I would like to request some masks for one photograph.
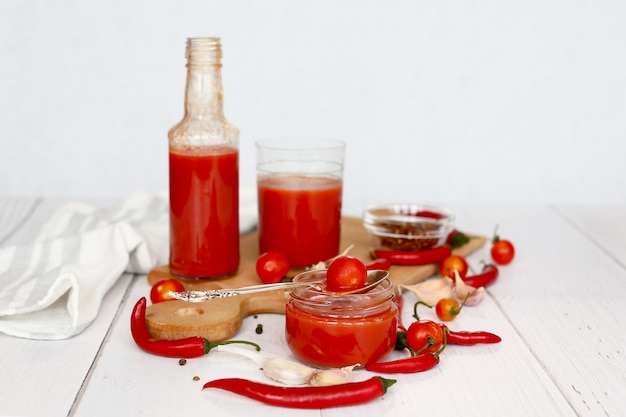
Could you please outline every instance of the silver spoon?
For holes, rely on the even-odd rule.
[[[169,295],[178,300],[190,302],[200,302],[209,301],[218,298],[224,298],[247,294],[280,289],[288,289],[300,287],[311,287],[321,289],[320,285],[321,281],[315,282],[284,282],[272,284],[264,284],[231,289],[194,290],[178,292],[169,292]],[[367,278],[366,285],[358,289],[335,293],[342,295],[364,293],[379,285],[384,279],[388,277],[389,272],[384,270],[373,270],[367,272]]]

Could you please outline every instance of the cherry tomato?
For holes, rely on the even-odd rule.
[[[436,313],[439,318],[443,321],[450,321],[454,320],[461,310],[461,306],[459,304],[457,300],[450,298],[442,298],[436,305]]]
[[[454,281],[455,277],[454,271],[457,271],[461,278],[465,277],[468,271],[468,265],[465,259],[461,256],[455,255],[451,255],[442,261],[440,265],[440,272],[442,276],[452,278]]]
[[[185,291],[185,288],[181,282],[175,279],[166,279],[158,282],[153,285],[150,292],[150,298],[153,304],[166,301],[174,300],[174,298],[169,295],[169,292],[178,292]]]
[[[284,254],[277,252],[273,252],[266,252],[260,255],[256,263],[256,270],[257,274],[263,283],[267,284],[280,282],[288,272],[290,268],[290,263]]]
[[[340,256],[331,262],[328,268],[326,276],[327,280],[326,286],[329,291],[338,292],[347,291],[361,288],[364,286],[367,279],[367,271],[363,262],[352,256]]]
[[[429,320],[420,320],[412,323],[406,331],[406,344],[415,352],[419,351],[424,352],[436,352],[441,346],[443,342],[443,329],[439,324]]]
[[[493,259],[497,264],[504,265],[509,264],[513,260],[515,253],[514,247],[512,243],[508,240],[501,240],[496,238],[491,248],[491,255]]]

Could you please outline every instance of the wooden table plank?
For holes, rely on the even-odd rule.
[[[0,415],[41,416],[62,416],[69,415],[90,370],[96,359],[101,346],[128,286],[131,282],[132,276],[128,274],[119,280],[106,295],[97,318],[84,332],[70,339],[57,341],[37,341],[22,339],[0,334],[0,366],[2,378],[0,378]],[[44,200],[24,218],[22,224],[1,244],[5,246],[10,244],[30,242],[38,232],[41,226],[64,201]],[[16,217],[4,215],[0,217],[3,221]],[[7,206],[0,203],[0,213]],[[0,229],[6,227],[6,223],[0,223]],[[24,208],[32,206],[25,203]]]
[[[597,218],[590,210],[586,217],[580,217],[577,228],[557,210],[533,206],[515,206],[500,210],[497,215],[502,236],[510,238],[517,247],[516,257],[512,264],[501,268],[501,278],[489,290],[506,316],[578,415],[626,415],[626,403],[622,398],[626,372],[626,338],[622,330],[626,327],[626,318],[621,312],[626,291],[626,271],[602,248],[589,239],[587,234],[581,232],[585,219]],[[496,217],[497,206],[482,210],[475,208],[471,211],[469,224],[477,231],[487,227]],[[622,218],[616,211],[612,216],[600,211],[605,218],[602,222],[611,250],[619,245],[613,236],[617,230],[608,225],[621,223]]]
[[[622,266],[626,268],[626,206],[618,206],[566,205],[557,207],[557,210],[585,235],[617,260]]]

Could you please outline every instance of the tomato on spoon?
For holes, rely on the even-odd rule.
[[[357,258],[352,256],[341,256],[332,261],[328,268],[326,276],[327,282],[326,287],[329,291],[336,292],[342,292],[356,290],[364,287],[367,279],[367,270],[364,263]]]

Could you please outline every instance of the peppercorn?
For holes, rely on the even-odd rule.
[[[181,358],[179,361],[179,365],[182,366],[184,366],[186,364],[187,360],[185,358]]]
[[[256,334],[262,334],[263,332],[263,328],[262,324],[258,323],[255,330]]]

